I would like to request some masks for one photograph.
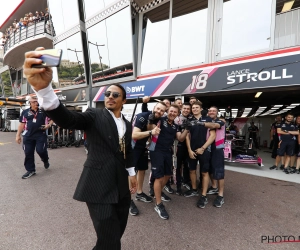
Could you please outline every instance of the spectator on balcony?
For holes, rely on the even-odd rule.
[[[29,21],[28,24],[28,26],[30,26],[34,24],[36,17],[34,16],[33,15],[30,11],[28,21]]]
[[[45,10],[45,17],[46,23],[50,18],[51,20],[51,16],[47,7]]]
[[[26,27],[28,26],[28,17],[24,17],[23,22],[23,26]]]
[[[45,20],[45,13],[42,11],[40,11],[40,19],[41,21]]]
[[[6,28],[5,34],[7,35],[5,36],[9,36],[9,28]]]
[[[13,26],[10,26],[9,29],[9,35],[12,36],[14,32],[14,30]]]
[[[13,32],[15,32],[17,28],[16,25],[17,27],[17,22],[15,20],[12,25],[13,27]]]
[[[35,14],[36,14],[35,17],[35,21],[38,22],[40,21],[41,17],[39,11],[36,11]]]
[[[21,29],[20,22],[17,22],[16,25],[16,30],[17,30]]]

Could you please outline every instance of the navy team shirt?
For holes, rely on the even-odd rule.
[[[277,128],[280,128],[282,124],[281,120],[280,122],[274,122],[271,126],[271,130],[273,134],[273,136],[278,138]]]
[[[144,112],[137,114],[135,118],[132,126],[135,127],[139,128],[142,132],[147,131],[148,118],[149,116],[152,112],[150,111],[148,112]],[[147,140],[148,140],[149,136],[142,139],[136,140],[134,140],[132,138],[132,148],[137,149],[145,149]]]
[[[38,109],[35,113],[35,111],[29,108],[30,109],[23,110],[18,122],[25,123],[25,127],[24,129],[23,136],[29,137],[31,136],[35,136],[46,135],[46,131],[40,129],[41,126],[46,124],[46,120],[48,119],[44,111],[40,109]]]
[[[195,125],[190,128],[190,132],[191,136],[190,140],[191,150],[194,151],[199,148],[200,148],[205,144],[207,140],[207,136],[209,132],[209,129],[202,125]],[[213,122],[211,118],[207,116],[205,117],[200,116],[199,120],[195,117],[194,116],[189,120],[191,121],[195,121],[197,120],[201,122]],[[210,150],[210,146],[209,145],[208,150]]]
[[[281,124],[281,130],[292,131],[298,131],[297,125],[296,127],[295,125],[291,123],[289,124],[285,122]],[[289,134],[289,135],[280,134],[280,139],[283,141],[288,142],[292,142],[296,140],[296,136],[294,135]]]
[[[179,133],[179,127],[173,121],[170,125],[167,117],[161,117],[159,121],[158,120],[158,124],[160,124],[160,128],[161,130],[159,135],[157,136],[152,136],[152,140],[149,149],[151,151],[170,151],[177,133],[178,131]]]

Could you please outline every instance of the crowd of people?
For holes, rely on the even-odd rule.
[[[201,196],[196,205],[200,208],[204,208],[208,201],[206,194],[218,194],[213,203],[214,206],[221,207],[224,203],[223,193],[224,191],[224,155],[223,151],[225,136],[225,120],[217,117],[219,112],[218,108],[213,106],[207,111],[202,109],[202,103],[194,97],[191,97],[189,102],[183,103],[181,99],[177,98],[173,105],[168,98],[156,104],[151,112],[147,107],[150,97],[143,97],[142,113],[136,115],[133,124],[133,139],[134,165],[137,172],[138,189],[135,199],[146,202],[152,202],[154,197],[156,201],[155,210],[162,219],[168,219],[169,216],[163,205],[162,201],[168,202],[172,199],[164,193],[163,190],[170,194],[175,193],[186,197]],[[145,172],[148,168],[148,150],[150,151],[151,171],[149,196],[143,192],[143,185]],[[132,199],[130,209],[130,214],[135,215],[139,214],[138,209]],[[197,175],[196,171],[198,160],[200,164],[200,175],[199,184],[197,187]],[[171,186],[171,179],[177,187],[175,191]],[[173,166],[176,170],[173,176]],[[211,187],[208,186],[211,179]],[[150,142],[147,147],[148,139]],[[152,127],[148,124],[154,124]],[[198,189],[203,191],[199,193]]]
[[[163,203],[172,201],[164,191],[186,197],[200,197],[195,205],[202,210],[208,203],[208,194],[216,194],[212,204],[219,209],[224,203],[224,166],[225,120],[218,116],[218,110],[217,106],[211,106],[207,112],[203,110],[201,102],[194,97],[190,98],[190,102],[182,103],[182,99],[176,99],[173,105],[168,99],[158,102],[151,111],[147,109],[148,96],[143,98],[144,103],[142,113],[137,114],[131,125],[120,112],[126,102],[126,90],[120,84],[112,84],[105,89],[104,109],[89,108],[83,113],[69,111],[59,100],[50,83],[52,79],[52,72],[50,68],[31,68],[32,64],[41,64],[39,51],[30,51],[25,54],[24,73],[37,96],[40,104],[47,116],[59,126],[63,128],[84,130],[88,141],[87,147],[88,151],[87,158],[73,198],[86,203],[97,235],[97,241],[94,249],[121,249],[121,238],[125,230],[128,218],[128,210],[131,215],[136,215],[140,212],[132,199],[148,203],[153,202],[155,210],[161,219],[169,219],[169,215]],[[286,153],[286,164],[295,146],[295,139],[299,133],[291,123],[293,118],[289,113],[284,121],[276,131],[279,137],[277,154],[282,157]],[[150,188],[149,195],[145,194],[143,186],[146,171],[148,167],[148,151],[150,151],[151,174],[149,180]],[[200,180],[197,188],[197,167],[198,161],[200,166]],[[171,175],[176,186],[176,191],[170,186]],[[248,131],[253,135],[257,130],[253,125]],[[173,174],[173,167],[177,170]],[[36,119],[34,115],[30,118]]]
[[[30,12],[25,14],[23,18],[22,16],[18,21],[18,19],[14,19],[13,23],[11,24],[9,28],[6,29],[2,36],[1,46],[4,46],[11,36],[22,29],[24,29],[33,25],[36,23],[44,21],[47,22],[51,17],[50,13],[49,12],[47,7],[44,11],[37,11],[34,13]]]
[[[275,158],[275,164],[269,168],[272,170],[281,170],[287,174],[291,174],[295,173],[300,174],[300,137],[299,133],[300,129],[300,116],[298,115],[294,121],[294,114],[288,113],[283,121],[281,116],[279,114],[276,118],[276,121],[272,124],[271,128],[270,137],[273,142],[272,158]]]

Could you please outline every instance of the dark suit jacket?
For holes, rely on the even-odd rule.
[[[107,109],[102,109],[88,108],[85,112],[81,113],[73,112],[68,110],[61,104],[56,110],[47,111],[47,115],[58,125],[63,128],[85,130],[88,147],[88,155],[79,181],[74,195],[74,199],[92,203],[105,203],[103,204],[117,203],[119,199],[129,194],[128,177],[128,173],[126,168],[133,167],[131,140],[132,128],[130,123],[123,117],[126,124],[125,142],[126,146],[126,160],[123,154],[119,150],[119,143],[117,127],[113,118]]]

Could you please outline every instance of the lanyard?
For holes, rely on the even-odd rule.
[[[35,124],[36,120],[38,113],[38,109],[35,113],[35,111],[31,109],[31,113],[32,111],[34,118],[33,116],[33,121]]]

